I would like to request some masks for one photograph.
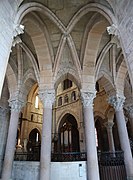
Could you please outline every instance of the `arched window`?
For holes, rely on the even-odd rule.
[[[68,103],[69,99],[68,100],[68,95],[66,94],[64,98],[64,103]]]
[[[38,110],[39,106],[39,99],[38,94],[35,98],[35,108],[37,108]]]
[[[62,104],[62,97],[59,97],[58,102],[58,106],[61,106]]]
[[[72,81],[68,79],[67,79],[63,81],[63,90],[65,90],[71,87],[72,87]]]
[[[59,137],[58,141],[60,148],[58,149],[62,152],[79,152],[80,148],[79,147],[79,134],[78,127],[75,117],[70,114],[66,114],[63,118],[60,124],[59,131]]]
[[[76,92],[74,90],[71,95],[71,100],[74,101],[76,100]]]
[[[41,143],[41,136],[39,130],[38,132],[38,128],[37,130],[36,128],[32,130],[29,135],[29,140],[27,144],[27,151],[31,153],[32,152],[34,154],[33,159],[39,161],[40,157],[40,153]],[[27,158],[31,158],[29,157],[31,156],[27,157]]]

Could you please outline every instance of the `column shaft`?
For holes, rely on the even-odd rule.
[[[14,156],[15,147],[16,141],[17,130],[19,117],[19,112],[12,111],[11,114],[11,116],[9,126],[7,141],[5,153],[3,168],[2,175],[2,180],[9,180],[11,177],[12,167]]]
[[[44,111],[43,117],[42,134],[41,150],[40,167],[40,180],[50,180],[50,170],[51,154],[51,136],[52,120],[52,108],[45,108]]]
[[[124,115],[123,110],[118,110],[120,111],[116,111],[116,117],[118,129],[120,141],[122,150],[124,151],[124,156],[126,169],[127,175],[128,177],[132,177],[133,179],[133,161],[131,151],[129,140],[126,126],[125,119]]]
[[[108,138],[109,144],[109,149],[111,152],[115,152],[114,139],[113,138],[112,129],[107,129]]]
[[[93,109],[88,107],[85,108],[84,106],[84,115],[85,131],[86,141],[87,157],[87,179],[90,180],[99,180],[99,170],[98,166],[97,151],[96,147],[95,130],[94,122]]]
[[[40,91],[40,93],[39,94],[44,106],[43,113],[43,117],[42,134],[41,150],[40,165],[40,180],[50,180],[50,176],[51,162],[51,146],[52,128],[52,105],[55,99],[55,91],[52,89],[48,89],[50,90],[46,90]]]
[[[114,152],[115,152],[115,149],[113,135],[112,128],[114,124],[112,121],[109,121],[104,124],[107,130],[108,137],[109,147],[109,151]]]

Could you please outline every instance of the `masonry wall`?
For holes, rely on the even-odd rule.
[[[86,180],[86,162],[82,161],[83,162],[51,162],[51,180]],[[39,162],[27,162],[29,161],[23,162],[25,161],[21,162],[15,161],[17,162],[14,162],[13,170],[12,175],[12,179],[15,180],[39,180]]]

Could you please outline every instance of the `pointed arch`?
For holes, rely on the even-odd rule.
[[[116,24],[117,21],[116,20],[114,15],[111,10],[103,5],[102,5],[98,3],[90,3],[80,9],[73,17],[67,27],[67,33],[70,33],[77,22],[85,15],[89,12],[98,12],[104,16],[108,21],[111,24]]]
[[[95,70],[96,68],[95,73],[95,78],[97,81],[99,73],[99,72],[103,61],[106,54],[113,45],[111,42],[108,42],[104,47],[101,52],[97,60],[96,66]]]
[[[39,12],[40,12],[48,17],[51,21],[55,23],[58,28],[64,33],[65,31],[65,27],[62,23],[52,11],[45,6],[39,3],[35,2],[31,2],[29,3],[28,3],[21,5],[16,15],[15,22],[15,24],[20,24],[22,20],[26,15],[27,14],[34,11]]]
[[[83,63],[83,71],[82,75],[83,79],[83,83],[84,89],[93,88],[94,91],[95,81],[95,67],[98,51],[102,36],[108,24],[108,22],[104,19],[94,24],[92,28],[88,34],[86,45],[85,53]],[[90,84],[88,88],[88,83]]]
[[[77,74],[66,73],[62,74],[61,74],[55,82],[54,86],[56,90],[57,88],[60,83],[61,82],[65,80],[66,79],[68,79],[72,81],[76,84],[79,89],[81,88],[81,83],[77,76],[75,75]]]
[[[99,77],[98,81],[102,87],[104,87],[105,92],[106,90],[107,95],[114,95],[116,91],[115,87],[112,81],[112,78],[106,73],[104,71],[101,77]]]
[[[127,73],[127,69],[125,61],[123,60],[119,68],[117,75],[115,85],[116,83],[116,89],[118,94],[123,95],[124,95],[124,86]]]
[[[17,87],[17,78],[12,68],[8,62],[7,68],[6,75],[9,91],[10,93],[10,97],[15,91],[16,93]]]

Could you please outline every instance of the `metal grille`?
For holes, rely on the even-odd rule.
[[[107,152],[98,153],[98,159],[100,176],[100,180],[125,180],[126,178],[126,172],[124,162],[124,154],[122,151],[118,151],[113,153]],[[54,162],[64,162],[81,161],[86,161],[87,159],[87,158],[86,152],[79,153],[81,152],[69,152],[67,153],[57,153],[51,154],[51,161]],[[35,153],[19,153],[15,154],[15,160],[20,161],[38,161],[40,160],[40,156],[39,154],[34,152]]]
[[[122,151],[118,151],[114,153],[107,152],[101,153],[98,154],[99,165],[100,177],[101,180],[125,180],[126,178],[126,172],[124,162],[124,153]]]
[[[52,154],[51,159],[51,161],[56,162],[63,162],[78,161],[86,161],[87,157],[86,158],[86,154],[84,151],[83,153],[77,152],[70,152],[68,153],[58,153]]]
[[[33,152],[29,153],[23,153],[25,152],[21,153],[15,153],[14,158],[15,161],[40,161],[40,155],[39,154],[34,152],[33,154]]]

